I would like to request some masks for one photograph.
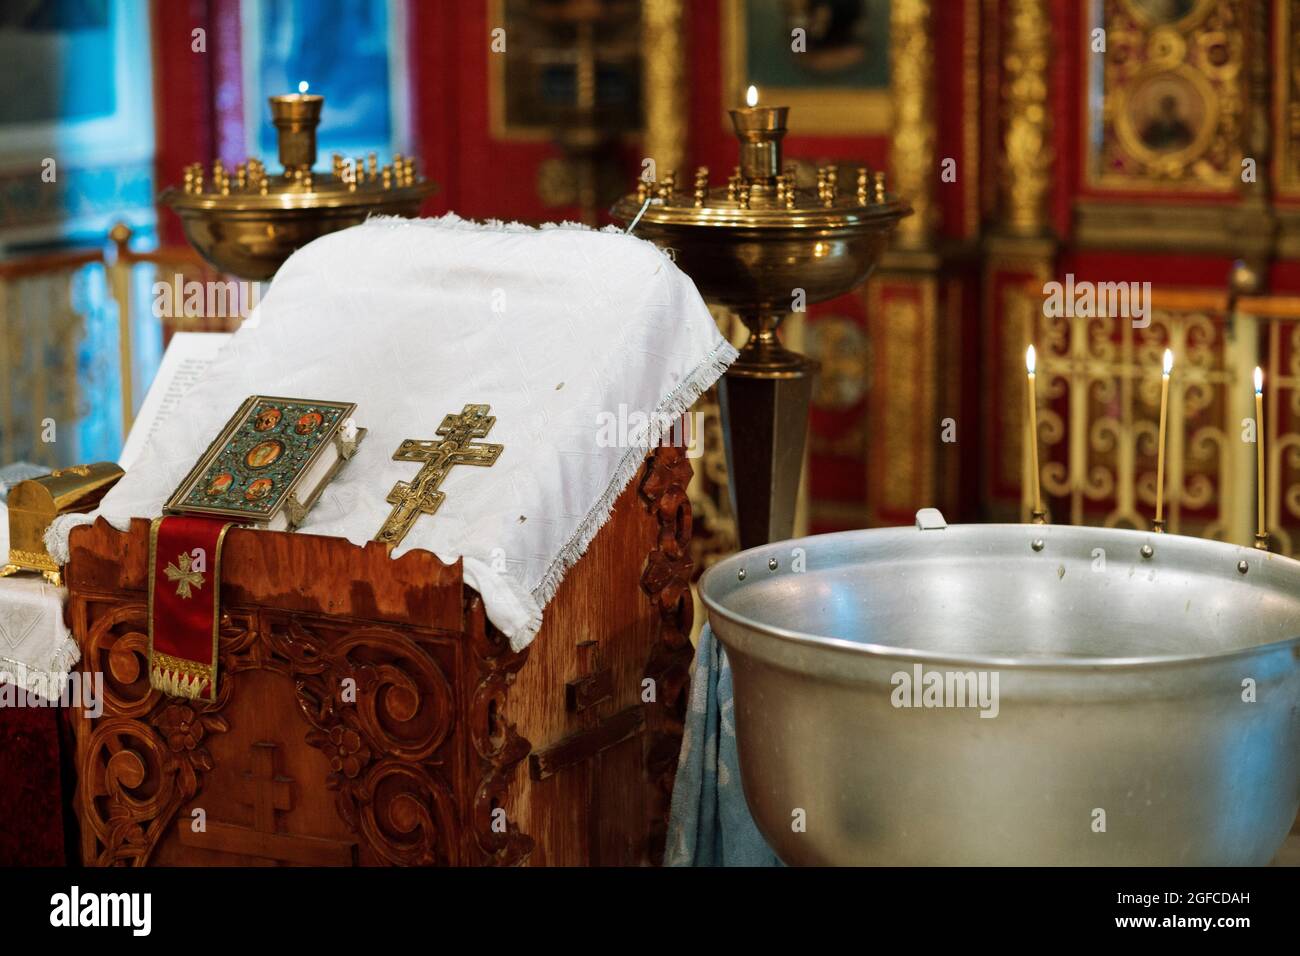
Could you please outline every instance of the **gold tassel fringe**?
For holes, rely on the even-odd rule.
[[[215,667],[206,666],[155,652],[150,671],[150,683],[152,688],[173,697],[180,697],[194,700],[207,696],[213,700],[216,696],[207,692],[214,687]]]

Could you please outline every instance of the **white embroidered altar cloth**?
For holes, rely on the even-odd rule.
[[[440,487],[447,497],[435,516],[419,518],[393,555],[421,547],[449,562],[462,557],[466,582],[482,594],[487,614],[518,650],[538,632],[542,609],[604,521],[666,422],[684,413],[735,357],[691,281],[653,244],[612,230],[471,223],[449,216],[433,220],[380,219],[323,237],[298,251],[283,265],[255,312],[156,432],[137,463],[102,501],[99,513],[121,530],[135,517],[153,518],[242,400],[252,393],[357,402],[356,423],[370,431],[352,461],[334,479],[300,530],[365,543],[375,535],[393,507],[385,499],[397,481],[413,479],[420,464],[391,459],[403,439],[432,439],[444,416],[472,403],[488,403],[497,423],[483,441],[505,445],[494,467],[453,467]],[[46,540],[56,558],[66,555],[68,531],[86,517],[70,516],[58,520]],[[600,428],[611,419],[639,416],[650,428]]]
[[[10,683],[50,700],[57,700],[69,672],[79,659],[79,651],[64,622],[64,606],[67,595],[67,588],[51,586],[38,574],[22,573],[0,579],[0,683]],[[9,546],[8,510],[5,504],[0,503],[0,564],[6,563]]]

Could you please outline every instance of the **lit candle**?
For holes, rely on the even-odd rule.
[[[298,85],[299,92],[269,97],[272,119],[279,137],[278,151],[280,160],[287,172],[305,176],[316,161],[316,129],[319,123],[324,97],[306,92],[308,85],[306,81],[301,81]]]
[[[1031,462],[1031,486],[1034,505],[1032,519],[1034,523],[1045,523],[1046,515],[1042,505],[1040,484],[1036,403],[1036,352],[1032,343],[1028,348],[1026,354],[1028,410],[1029,420],[1029,442]]]
[[[773,184],[782,170],[781,142],[787,130],[788,106],[758,106],[758,91],[752,84],[746,91],[746,106],[729,111],[735,133],[740,141],[739,163],[743,180],[756,182],[765,188]]]
[[[1254,547],[1267,550],[1268,546],[1268,536],[1266,530],[1265,464],[1266,460],[1263,406],[1263,373],[1261,367],[1256,367],[1254,375],[1256,418],[1257,468],[1257,522],[1258,528]]]
[[[1158,439],[1156,498],[1155,520],[1152,529],[1158,533],[1164,531],[1163,506],[1167,413],[1170,377],[1173,365],[1173,351],[1167,348],[1164,352]]]

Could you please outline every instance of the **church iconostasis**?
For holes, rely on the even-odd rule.
[[[1255,263],[1265,289],[1282,294],[1300,287],[1291,198],[1300,182],[1295,136],[1294,4],[1232,0],[1106,0],[1091,5],[1029,0],[866,4],[733,3],[691,5],[688,155],[714,166],[730,162],[719,111],[760,73],[783,104],[808,92],[780,75],[791,59],[791,31],[800,24],[840,23],[841,37],[808,31],[845,63],[872,41],[888,51],[874,90],[823,88],[811,98],[854,97],[837,102],[839,122],[822,123],[812,102],[804,124],[793,107],[786,154],[809,163],[866,164],[883,169],[916,209],[868,286],[786,324],[786,335],[827,370],[814,395],[810,464],[810,531],[907,522],[916,508],[937,503],[958,520],[1020,517],[1025,476],[1021,376],[1028,336],[1051,333],[1059,343],[1082,342],[1081,330],[1023,324],[1024,290],[1071,273],[1088,282],[1149,282],[1164,299],[1150,330],[1093,327],[1093,339],[1111,342],[1089,359],[1101,391],[1133,387],[1138,397],[1116,450],[1094,445],[1114,407],[1089,405],[1071,419],[1068,398],[1087,382],[1057,379],[1045,420],[1085,433],[1050,437],[1053,509],[1071,520],[1102,523],[1149,508],[1154,488],[1154,447],[1141,429],[1158,366],[1140,367],[1144,358],[1175,344],[1188,377],[1176,510],[1186,532],[1222,535],[1237,524],[1243,485],[1224,435],[1241,362],[1276,361],[1278,390],[1289,389],[1289,326],[1260,319],[1258,347],[1249,358],[1228,348],[1223,308],[1178,307],[1178,295],[1192,291],[1225,295],[1230,267],[1238,257]],[[1287,494],[1289,465],[1276,459],[1279,502]],[[1284,432],[1291,413],[1289,391],[1278,398]]]
[[[1300,290],[1300,96],[1294,31],[1300,0],[804,0],[422,1],[398,4],[406,35],[403,65],[412,149],[440,189],[425,212],[534,222],[581,218],[603,223],[607,197],[626,190],[648,157],[686,182],[699,165],[725,175],[736,159],[726,114],[752,83],[764,102],[791,106],[785,153],[807,181],[821,165],[882,170],[915,210],[867,286],[794,316],[784,329],[790,344],[820,361],[825,371],[813,398],[807,512],[809,531],[908,522],[917,507],[939,505],[952,520],[1018,517],[1024,483],[1022,410],[1015,373],[1027,343],[1016,295],[1066,273],[1090,281],[1150,281],[1157,289],[1223,292],[1232,261],[1247,258],[1272,293]],[[227,140],[221,111],[213,109],[204,144],[160,145],[160,170],[177,151],[188,160]],[[216,70],[207,81],[228,92],[219,18],[232,4],[212,5]],[[1065,480],[1057,508],[1071,510],[1080,490]],[[1108,512],[1109,504],[1085,505],[1083,521]],[[1150,347],[1171,325],[1157,323]],[[158,11],[163,26],[178,17]]]

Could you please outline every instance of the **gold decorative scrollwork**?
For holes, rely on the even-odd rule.
[[[683,99],[686,87],[683,19],[684,13],[683,0],[643,0],[641,13],[643,88],[645,120],[645,154],[654,158],[658,169],[669,170],[682,168],[686,153],[688,112]]]
[[[1050,21],[1044,0],[1007,0],[1006,9],[1004,76],[1001,94],[1003,118],[1003,151],[1000,173],[1003,223],[1010,231],[1024,235],[1039,234],[1047,228],[1046,208],[1053,158],[1049,137],[1048,86],[1047,67],[1051,41]]]
[[[1176,355],[1169,399],[1165,495],[1167,530],[1247,544],[1253,539],[1256,484],[1251,375],[1256,362],[1265,367],[1266,515],[1274,551],[1293,554],[1300,515],[1300,354],[1300,315],[1232,315],[1200,309],[1151,308],[1149,326],[1140,328],[1124,317],[1045,317],[1031,287],[1010,287],[1007,292],[1008,315],[1030,316],[1028,332],[1039,353],[1039,433],[1042,488],[1059,522],[1147,528],[1154,513],[1161,359],[1165,347]],[[1022,501],[1022,517],[1028,520],[1030,505]]]
[[[907,244],[922,244],[929,238],[934,227],[936,212],[933,205],[931,182],[933,175],[936,130],[933,103],[933,43],[931,35],[931,5],[929,0],[894,0],[890,5],[891,76],[890,83],[895,117],[890,158],[897,191],[908,198],[915,214],[899,222],[898,239]]]

